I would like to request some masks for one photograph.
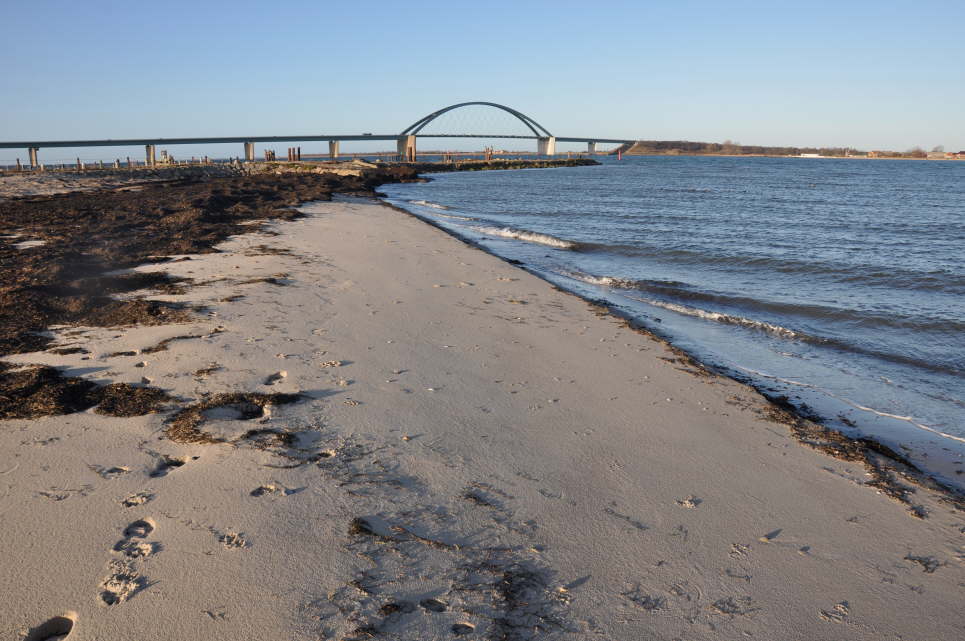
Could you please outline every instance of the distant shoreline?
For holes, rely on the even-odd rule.
[[[850,160],[905,160],[928,161],[965,161],[965,158],[923,158],[903,156],[814,156],[771,154],[729,154],[707,153],[675,153],[659,152],[637,153],[623,152],[624,156],[642,157],[649,156],[723,157],[730,158],[748,158],[752,157],[771,158],[827,159]]]

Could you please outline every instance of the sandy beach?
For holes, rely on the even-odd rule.
[[[672,348],[591,304],[407,214],[368,199],[338,199],[301,206],[304,217],[265,224],[221,243],[216,253],[184,255],[134,269],[192,279],[181,291],[118,293],[190,306],[191,316],[169,324],[52,328],[54,344],[42,351],[7,356],[7,363],[50,365],[86,381],[163,389],[159,411],[133,417],[85,412],[0,421],[0,638],[92,640],[279,639],[779,639],[946,640],[965,638],[965,516],[959,500],[839,448],[842,459],[799,442],[821,432],[782,412],[745,385],[700,369]]]

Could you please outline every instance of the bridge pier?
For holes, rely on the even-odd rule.
[[[29,163],[31,168],[34,169],[38,168],[39,165],[38,160],[38,154],[39,148],[32,147],[28,148],[29,158]]]
[[[244,157],[247,162],[253,162],[255,158],[254,147],[254,142],[244,142]]]
[[[397,148],[398,154],[403,161],[414,162],[416,159],[416,135],[403,135],[398,137],[397,142]]]
[[[154,167],[156,163],[155,156],[155,145],[151,144],[145,145],[146,157],[146,165],[149,167]]]
[[[541,156],[553,156],[556,152],[555,145],[556,147],[556,137],[552,136],[547,137],[538,137],[538,149],[537,154]]]
[[[596,154],[596,142],[587,142],[587,148],[588,154],[592,155]]]
[[[329,155],[331,160],[336,160],[339,156],[339,140],[331,140],[328,142],[329,150]]]

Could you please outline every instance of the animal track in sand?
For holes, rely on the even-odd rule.
[[[726,597],[717,600],[709,606],[711,610],[719,614],[730,616],[749,616],[760,609],[753,607],[753,600],[749,597]]]
[[[820,618],[826,622],[840,623],[844,622],[848,617],[850,613],[849,603],[846,601],[842,601],[834,606],[831,610],[820,610]]]
[[[23,638],[23,641],[61,641],[67,639],[73,629],[78,617],[75,612],[68,612],[61,616],[54,617],[35,627],[29,630]]]
[[[231,550],[235,550],[244,548],[248,546],[247,540],[245,538],[243,533],[229,532],[219,535],[219,540],[226,549]]]
[[[77,496],[85,497],[94,491],[93,485],[86,484],[78,488],[60,488],[52,487],[48,490],[38,492],[38,495],[53,501],[62,501],[76,495]]]
[[[640,521],[628,515],[618,512],[611,507],[608,507],[603,510],[607,514],[625,522],[640,531],[645,531],[649,529],[649,527]]]
[[[660,596],[647,594],[641,591],[641,586],[637,583],[633,588],[629,588],[621,594],[637,607],[649,612],[651,612],[662,609],[666,606],[666,599]]]

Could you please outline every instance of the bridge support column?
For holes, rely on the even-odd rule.
[[[331,140],[328,142],[329,150],[329,155],[331,160],[336,160],[339,156],[339,140]]]
[[[253,162],[255,158],[254,149],[254,142],[244,142],[244,157],[247,162]]]
[[[151,144],[145,145],[146,157],[146,165],[150,167],[154,167],[156,163],[155,156],[155,146]]]
[[[556,142],[556,138],[551,136],[549,137],[542,137],[538,138],[538,155],[543,156],[553,156],[556,152],[555,148]]]
[[[592,155],[596,154],[596,142],[588,142],[587,144],[587,148],[588,154]]]
[[[29,157],[29,163],[31,168],[35,169],[39,166],[38,159],[38,153],[39,149],[32,147],[28,149]]]
[[[414,162],[416,159],[416,135],[404,135],[397,138],[397,148],[398,154],[403,161]]]

